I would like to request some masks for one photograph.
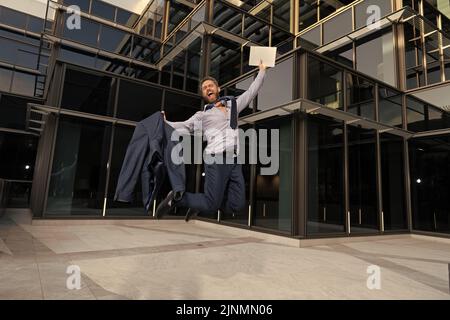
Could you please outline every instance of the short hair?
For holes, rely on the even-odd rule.
[[[214,77],[208,76],[207,76],[203,78],[200,83],[200,90],[202,90],[202,86],[204,82],[209,80],[214,82],[214,83],[218,88],[219,86],[218,82]]]

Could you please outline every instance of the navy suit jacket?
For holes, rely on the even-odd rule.
[[[149,211],[151,204],[157,195],[165,179],[167,174],[176,198],[181,198],[185,190],[185,185],[186,177],[184,164],[174,164],[171,160],[171,152],[178,142],[173,142],[170,138],[174,129],[169,125],[165,123],[163,116],[159,111],[138,123],[128,146],[119,177],[114,200],[122,202],[132,202],[134,190],[139,177],[141,175],[143,201],[146,211]]]

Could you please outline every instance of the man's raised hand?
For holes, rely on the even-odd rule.
[[[263,64],[262,60],[260,60],[259,69],[260,70],[266,70],[267,68],[265,64]]]

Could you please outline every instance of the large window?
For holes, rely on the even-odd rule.
[[[404,24],[405,36],[405,57],[406,75],[407,89],[412,89],[421,86],[425,85],[425,78],[423,68],[423,50],[422,45],[420,39],[420,28],[417,22],[415,25]]]
[[[98,0],[64,0],[63,2],[66,6],[77,5],[82,12],[89,13],[100,18],[104,19],[121,24],[128,27],[133,27],[139,16],[138,14],[129,11],[112,5],[104,1]]]
[[[348,34],[352,31],[352,10],[347,10],[327,21],[323,25],[323,36],[324,44],[327,44]]]
[[[378,232],[379,228],[379,221],[377,199],[377,188],[376,141],[376,134],[374,130],[369,130],[354,126],[348,126],[348,157],[349,201],[349,207],[351,230],[352,233],[357,233]]]
[[[0,52],[0,60],[7,63],[31,69],[37,69],[38,51],[38,47],[34,45],[6,38],[0,37],[0,45],[2,49]]]
[[[407,116],[408,130],[415,132],[434,130],[450,128],[450,113],[434,106],[428,104],[422,101],[408,95],[407,100]]]
[[[167,90],[165,93],[164,104],[164,109],[166,113],[167,119],[171,121],[184,121],[191,117],[194,113],[200,110],[201,99],[193,96],[188,96],[183,94],[170,91]]]
[[[47,206],[47,215],[102,215],[105,194],[107,166],[111,136],[111,125],[96,121],[60,116],[51,174]]]
[[[352,74],[347,74],[347,80],[348,102],[347,111],[362,117],[370,119],[375,120],[375,95],[376,95],[374,83],[363,78]]]
[[[259,111],[278,106],[292,101],[293,97],[293,79],[292,75],[294,66],[293,65],[293,59],[291,58],[276,65],[276,68],[267,70],[267,74],[262,87],[258,94],[258,101],[257,110]]]
[[[401,129],[403,123],[402,118],[402,94],[399,92],[392,89],[380,86],[379,89],[379,122],[392,126],[400,127]]]
[[[356,54],[357,70],[372,77],[385,82],[392,86],[396,86],[395,69],[395,56],[393,35],[391,29],[387,29],[375,33],[356,42]]]
[[[120,82],[117,106],[117,117],[120,118],[139,122],[152,114],[152,113],[161,111],[162,105],[162,89],[134,82],[122,80]]]
[[[63,93],[61,103],[62,108],[103,115],[113,115],[114,99],[114,92],[115,84],[117,80],[107,76],[88,73],[68,68],[66,71]]]
[[[242,35],[242,24],[243,14],[236,11],[219,1],[214,1],[214,5],[213,22],[214,25],[219,26],[223,29],[237,35]]]
[[[409,140],[410,165],[411,195],[413,219],[413,228],[417,230],[446,233],[450,233],[450,218],[448,206],[450,195],[450,135]]]
[[[219,84],[227,82],[237,77],[241,74],[241,45],[224,39],[219,37],[213,36],[211,52],[211,61],[210,74],[218,80]]]
[[[307,235],[323,233],[341,233],[345,231],[344,178],[344,144],[343,123],[329,118],[321,117],[308,117],[308,162],[307,166],[308,170],[308,211]]]
[[[381,133],[380,136],[381,160],[382,195],[382,209],[384,221],[384,230],[403,230],[407,229],[407,222],[405,200],[405,180],[403,148],[403,139],[397,136],[385,133]]]
[[[300,0],[299,17],[299,29],[302,30],[312,25],[318,21],[318,12],[317,1],[315,0]]]
[[[292,189],[293,173],[292,168],[293,148],[293,140],[291,126],[292,119],[289,117],[261,122],[255,127],[259,130],[263,129],[267,130],[267,139],[261,139],[261,134],[258,135],[258,149],[262,149],[263,154],[270,156],[275,160],[277,156],[279,160],[278,172],[270,175],[262,175],[260,170],[277,164],[272,160],[269,165],[264,165],[260,161],[256,167],[255,198],[254,205],[252,211],[253,221],[253,225],[283,232],[290,233],[292,229]],[[278,141],[272,139],[271,130],[278,130]]]
[[[140,179],[136,184],[134,192],[134,197],[131,203],[122,203],[113,201],[117,185],[120,172],[126,152],[129,143],[133,134],[135,128],[127,126],[118,125],[114,127],[114,133],[110,166],[110,171],[107,201],[107,208],[106,215],[112,215],[125,216],[129,215],[138,216],[152,214],[152,212],[148,213],[144,210],[142,191],[142,185]]]
[[[307,85],[308,89],[308,99],[319,103],[331,108],[343,110],[344,109],[343,102],[343,72],[339,69],[335,68],[329,64],[323,62],[308,55],[308,81]]]

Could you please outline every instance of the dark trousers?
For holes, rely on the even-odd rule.
[[[186,192],[180,201],[176,202],[176,207],[185,207],[198,210],[204,212],[221,210],[228,213],[241,211],[245,206],[245,184],[242,171],[242,165],[236,163],[235,159],[233,164],[204,164],[205,176],[204,193],[192,193]]]

